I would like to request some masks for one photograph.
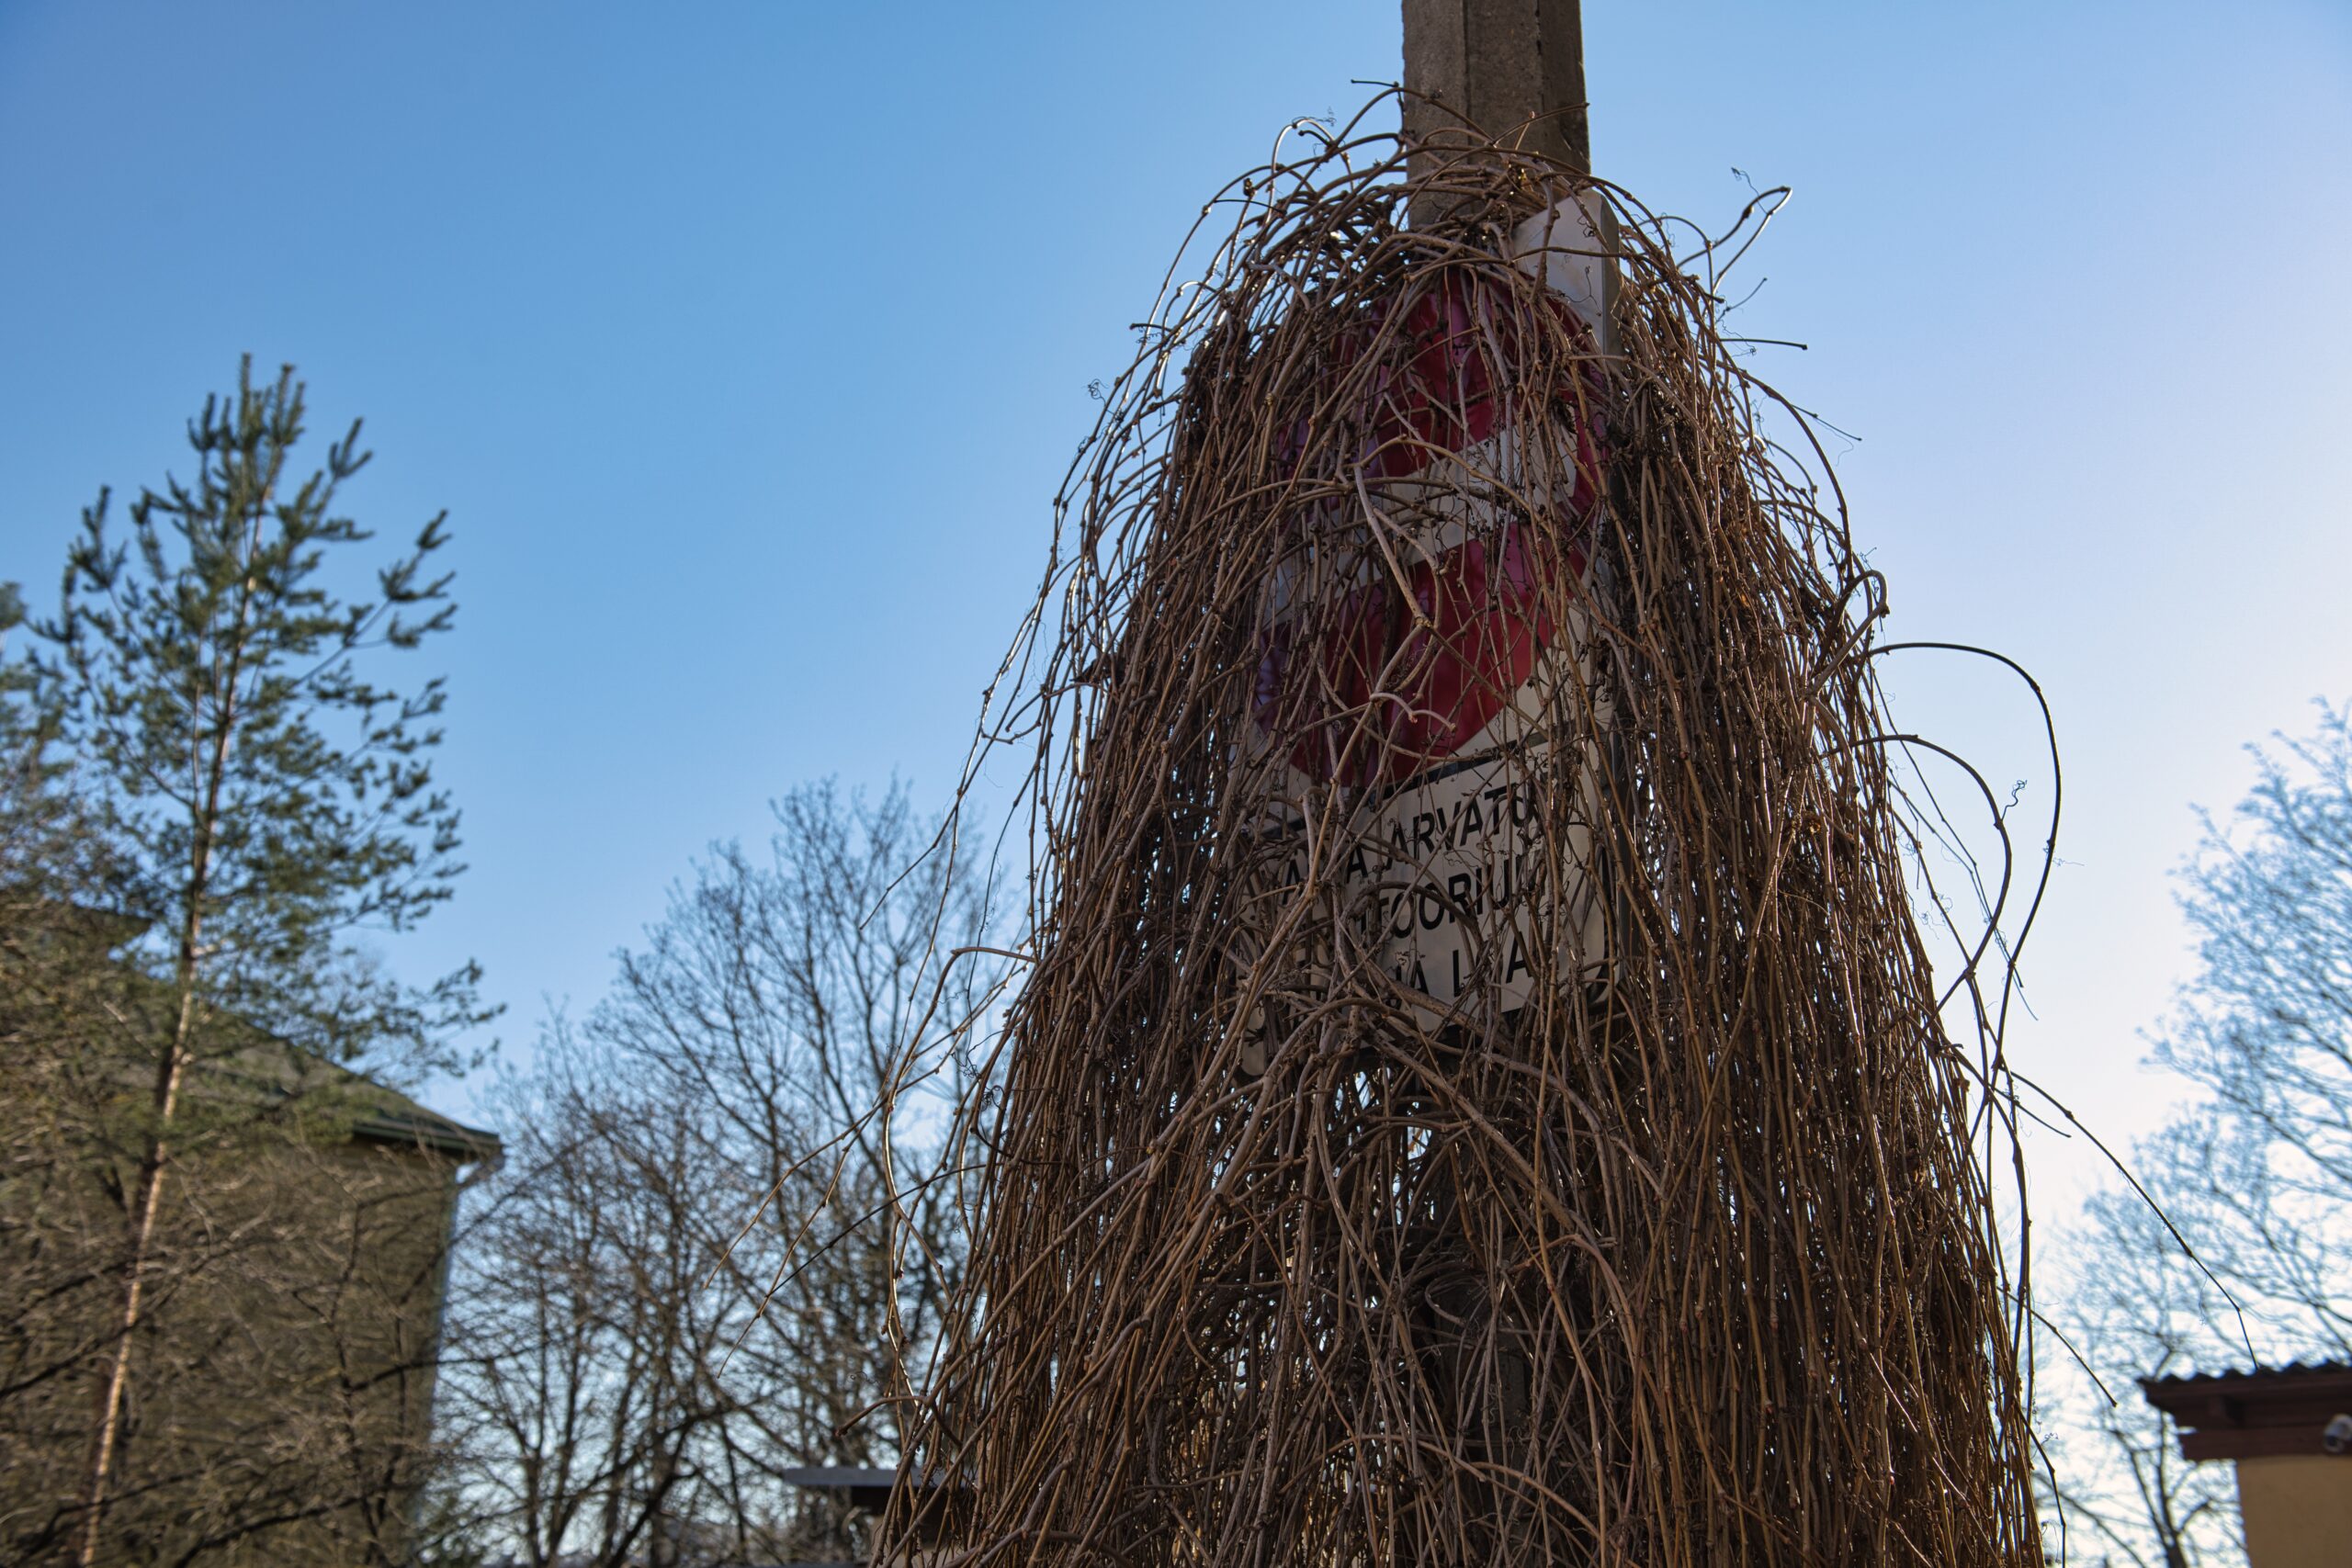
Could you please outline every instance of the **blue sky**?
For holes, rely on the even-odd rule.
[[[768,797],[825,773],[876,786],[899,770],[936,804],[962,756],[978,694],[1041,565],[1049,497],[1198,203],[1299,116],[1347,110],[1400,70],[1395,4],[1076,6],[85,4],[0,0],[0,570],[44,605],[81,505],[181,465],[180,423],[245,353],[300,367],[321,430],[363,413],[379,458],[349,500],[390,536],[449,509],[462,615],[437,656],[455,691],[444,774],[465,807],[470,872],[455,906],[390,958],[416,976],[479,955],[518,1051],[547,998],[585,1005],[692,856],[713,839],[763,833]],[[2066,862],[2028,970],[2035,1009],[2018,1059],[2119,1135],[2150,1124],[2167,1089],[2136,1065],[2186,958],[2165,875],[2194,840],[2193,801],[2226,807],[2250,776],[2239,745],[2352,691],[2347,254],[2352,254],[2352,12],[2325,4],[1741,5],[1587,0],[1597,165],[1657,208],[1721,224],[1756,184],[1791,183],[1797,197],[1754,256],[1746,331],[1809,344],[1760,361],[1770,378],[1860,439],[1833,443],[1862,542],[1891,578],[1897,635],[1992,643],[2036,670],[2056,706],[2068,757]],[[2047,798],[2023,710],[1991,672],[1917,664],[1894,672],[1903,716]],[[2064,1202],[2088,1167],[2044,1142],[2045,1201]]]

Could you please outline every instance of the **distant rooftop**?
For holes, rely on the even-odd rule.
[[[2352,1414],[2352,1362],[2331,1360],[2142,1380],[2141,1386],[2150,1404],[2168,1415],[2182,1430],[2183,1457],[2192,1461],[2336,1452],[2325,1441],[2328,1424],[2339,1415]]]
[[[887,1506],[899,1472],[893,1467],[804,1467],[781,1471],[778,1475],[786,1483],[808,1489],[837,1491],[845,1494],[853,1506],[877,1513]]]

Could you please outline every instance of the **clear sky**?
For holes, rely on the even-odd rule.
[[[691,857],[712,839],[763,833],[768,797],[819,775],[876,786],[899,770],[936,805],[961,759],[979,691],[1041,566],[1049,497],[1182,233],[1217,185],[1262,157],[1286,118],[1349,108],[1401,70],[1396,4],[1027,5],[69,3],[0,0],[0,572],[45,606],[80,506],[186,465],[180,423],[247,352],[301,368],[322,431],[363,413],[379,459],[348,497],[389,537],[450,510],[461,626],[438,652],[455,690],[444,774],[465,807],[470,870],[456,904],[391,960],[418,976],[477,954],[518,1051],[548,998],[585,1006]],[[2194,840],[2193,802],[2227,807],[2250,777],[2239,746],[2352,691],[2351,440],[2352,8],[2322,0],[1928,5],[1586,0],[1597,166],[1659,209],[1721,224],[1755,184],[1791,183],[1797,197],[1749,266],[1770,281],[1739,318],[1749,333],[1809,344],[1762,361],[1767,376],[1859,439],[1835,444],[1862,542],[1891,578],[1897,635],[1991,643],[2034,668],[2056,707],[2067,754],[2065,864],[2027,966],[2038,1018],[2017,1035],[2018,1060],[2118,1136],[2152,1124],[2166,1089],[2136,1064],[2187,959],[2165,875]],[[2017,695],[1989,671],[1900,669],[1901,716],[2048,799]],[[2086,1165],[2045,1141],[2042,1203],[2066,1207]]]

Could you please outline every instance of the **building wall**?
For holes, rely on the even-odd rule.
[[[2352,1562],[2352,1457],[2317,1453],[2239,1459],[2235,1461],[2249,1568],[2344,1568]]]
[[[360,1563],[396,1545],[428,1447],[434,1351],[456,1179],[454,1162],[420,1149],[346,1141],[310,1143],[243,1139],[233,1156],[189,1158],[167,1180],[149,1315],[135,1349],[126,1428],[106,1534],[107,1563],[173,1562],[203,1541],[239,1537],[241,1544],[204,1550],[201,1561],[222,1565]],[[107,1325],[119,1308],[119,1286],[108,1272],[89,1280],[41,1329],[92,1347],[72,1371],[0,1413],[0,1559],[80,1491]],[[120,1211],[94,1181],[46,1189],[35,1226],[6,1227],[15,1236],[84,1237],[119,1251]],[[0,1272],[26,1281],[42,1260],[10,1256]]]

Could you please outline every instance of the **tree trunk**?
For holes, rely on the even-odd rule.
[[[186,1075],[196,1016],[203,918],[230,746],[239,716],[237,688],[243,674],[256,584],[249,575],[243,584],[236,630],[213,683],[220,716],[207,763],[201,810],[196,821],[175,968],[178,997],[174,1032],[158,1071],[153,1098],[154,1122],[149,1130],[129,1221],[129,1253],[118,1340],[99,1403],[86,1487],[79,1565],[93,1568],[97,1563],[107,1491],[118,1455],[136,1335],[142,1320],[146,1279],[170,1149],[169,1134]],[[268,500],[266,492],[254,513],[245,543],[250,561]]]

